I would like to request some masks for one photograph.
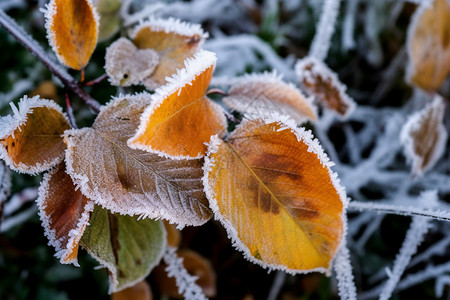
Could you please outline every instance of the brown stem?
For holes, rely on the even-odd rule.
[[[104,74],[95,79],[84,83],[84,86],[92,86],[99,83],[108,77],[107,74]]]
[[[77,128],[76,120],[73,112],[73,108],[72,107],[70,98],[67,92],[66,92],[65,96],[66,108],[68,117],[72,127],[76,129]]]
[[[76,94],[90,107],[96,112],[100,112],[100,103],[87,93],[81,89],[78,83],[62,66],[47,55],[41,45],[24,31],[19,25],[2,10],[0,8],[0,24],[21,44],[31,53],[36,57],[56,76],[63,82],[64,86]]]

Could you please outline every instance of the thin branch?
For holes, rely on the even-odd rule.
[[[84,83],[83,85],[86,86],[92,86],[99,83],[108,77],[108,75],[106,74],[104,74],[95,79]]]
[[[269,293],[267,300],[276,300],[282,288],[286,278],[286,273],[282,271],[277,271],[275,275],[275,277]]]
[[[58,63],[49,57],[45,52],[41,45],[29,35],[11,18],[2,10],[0,8],[0,24],[20,43],[31,53],[37,58],[56,76],[61,80],[66,87],[76,94],[90,107],[96,112],[100,112],[100,104],[93,98],[83,90],[81,88],[72,76]]]
[[[76,121],[73,111],[70,98],[67,92],[65,95],[66,108],[67,112],[67,113],[71,126],[76,129],[78,128],[77,125]]]
[[[372,202],[364,202],[350,201],[348,207],[348,211],[368,211],[380,213],[401,215],[406,216],[421,216],[430,218],[442,221],[450,222],[450,211],[439,210],[435,209],[407,206],[391,204],[380,203]]]

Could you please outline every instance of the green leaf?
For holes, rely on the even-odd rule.
[[[163,225],[161,221],[156,221],[149,218],[138,220],[138,218],[125,215],[114,214],[96,205],[91,217],[90,224],[86,229],[81,241],[84,248],[105,267],[108,269],[110,276],[110,285],[109,292],[112,293],[131,286],[144,279],[159,262],[162,256],[166,246],[166,233]]]

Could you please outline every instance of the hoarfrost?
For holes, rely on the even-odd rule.
[[[178,292],[184,296],[186,300],[206,300],[207,298],[204,294],[202,290],[195,282],[198,278],[198,277],[190,275],[184,267],[183,264],[183,258],[178,257],[176,254],[176,248],[171,247],[167,247],[163,257],[164,262],[167,264],[166,270],[168,274],[168,277],[174,277],[178,288]]]

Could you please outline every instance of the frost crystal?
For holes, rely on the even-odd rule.
[[[163,257],[164,261],[167,265],[166,270],[168,274],[168,277],[174,277],[176,281],[178,288],[178,292],[184,296],[186,300],[206,300],[207,298],[204,294],[202,290],[195,282],[198,278],[198,277],[190,275],[184,267],[183,264],[183,259],[176,255],[176,248],[171,247],[167,247],[166,251]]]

